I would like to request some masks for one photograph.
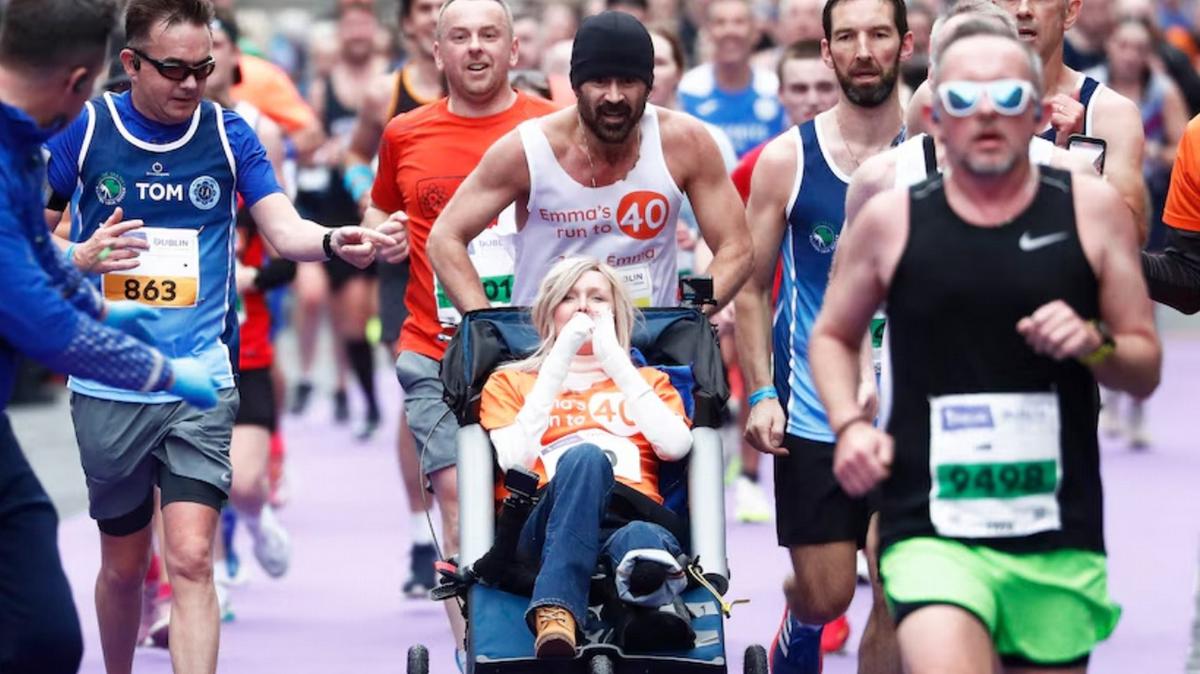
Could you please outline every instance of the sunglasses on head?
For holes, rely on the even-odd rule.
[[[1033,85],[1026,80],[1012,79],[1000,79],[989,81],[949,81],[938,86],[936,92],[946,113],[954,117],[967,117],[975,112],[985,95],[997,113],[1007,116],[1017,116],[1023,113],[1035,96]]]
[[[206,80],[215,70],[215,60],[212,56],[197,65],[190,65],[174,61],[160,61],[133,47],[128,47],[138,59],[146,61],[152,65],[160,75],[167,79],[181,82],[187,80],[189,76],[193,76],[199,81]],[[140,63],[135,59],[134,68],[140,67]]]

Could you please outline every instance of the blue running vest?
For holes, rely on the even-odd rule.
[[[786,415],[786,433],[821,442],[833,442],[826,414],[815,387],[808,361],[808,342],[813,325],[822,305],[834,253],[843,226],[845,199],[849,178],[838,170],[826,154],[814,119],[786,132],[797,142],[797,172],[787,213],[787,224],[781,247],[782,281],[773,324],[774,378]]]
[[[199,280],[193,306],[167,308],[165,300],[177,290],[158,279],[152,289],[147,284],[132,288],[121,282],[128,295],[122,299],[140,299],[154,308],[160,317],[147,328],[156,338],[153,345],[169,357],[196,357],[206,364],[222,389],[234,386],[238,351],[238,329],[234,275],[234,229],[237,203],[235,158],[228,142],[220,105],[202,100],[185,135],[170,144],[152,144],[136,138],[122,125],[111,93],[89,103],[89,128],[80,153],[79,188],[80,241],[88,239],[119,205],[126,220],[142,219],[146,228],[187,229],[198,231]],[[100,398],[129,402],[167,402],[179,399],[163,392],[143,393],[109,387],[93,381],[71,378],[70,385],[73,391]],[[103,280],[97,275],[96,284],[104,292]]]

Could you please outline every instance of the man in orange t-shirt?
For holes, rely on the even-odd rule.
[[[1181,140],[1173,168],[1162,220],[1166,226],[1166,247],[1162,252],[1154,253],[1142,252],[1142,264],[1151,299],[1192,315],[1200,310],[1200,115],[1189,123]]]
[[[508,71],[516,61],[517,49],[507,8],[493,0],[458,0],[444,7],[436,30],[435,57],[447,80],[448,97],[393,119],[385,129],[379,156],[379,167],[363,224],[395,233],[407,230],[407,245],[384,251],[383,258],[392,263],[410,256],[411,276],[404,299],[409,312],[401,330],[396,374],[405,392],[405,413],[421,459],[423,473],[428,476],[441,512],[443,527],[443,555],[456,554],[458,544],[457,473],[455,469],[457,421],[442,399],[443,389],[439,377],[440,361],[448,341],[448,332],[441,323],[453,321],[448,302],[439,302],[435,297],[433,272],[424,250],[428,233],[442,208],[493,142],[523,121],[555,110],[551,103],[516,92],[508,86]],[[499,264],[503,258],[503,238],[481,236],[477,241],[487,264]],[[504,300],[512,282],[496,274],[497,300]],[[458,609],[449,603],[453,623]],[[461,644],[460,624],[454,624]]]

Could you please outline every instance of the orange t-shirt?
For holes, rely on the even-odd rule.
[[[410,274],[405,300],[409,314],[401,329],[399,350],[417,352],[436,360],[441,359],[447,344],[438,338],[444,331],[438,319],[432,268],[426,253],[426,244],[431,227],[445,205],[492,144],[523,121],[550,113],[556,109],[551,102],[519,92],[516,101],[507,110],[487,117],[471,118],[455,115],[449,111],[446,98],[396,117],[386,126],[380,147],[378,171],[372,191],[372,200],[377,207],[386,212],[404,211],[409,216]]]
[[[561,391],[551,412],[548,427],[541,439],[542,451],[533,469],[539,476],[539,487],[547,485],[558,460],[567,449],[583,442],[590,442],[599,446],[614,464],[614,477],[660,504],[663,500],[658,489],[658,458],[649,442],[633,423],[627,413],[625,396],[611,379],[605,379],[583,391]],[[512,370],[499,370],[491,375],[482,392],[479,423],[488,431],[512,425],[536,379],[537,373]],[[653,368],[644,367],[637,370],[673,412],[685,418],[682,399],[665,374]]]
[[[1200,231],[1200,115],[1190,121],[1180,142],[1171,176],[1169,189],[1164,208],[1163,222],[1178,229],[1193,231]]]
[[[281,127],[286,134],[292,134],[318,123],[315,114],[285,71],[267,60],[248,54],[242,54],[238,63],[241,74],[241,82],[232,87],[231,94],[234,99],[251,103]]]

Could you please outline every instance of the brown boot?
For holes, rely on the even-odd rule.
[[[575,621],[572,615],[566,608],[552,605],[538,607],[535,611],[536,639],[535,644],[535,653],[538,658],[570,658],[576,656]]]

